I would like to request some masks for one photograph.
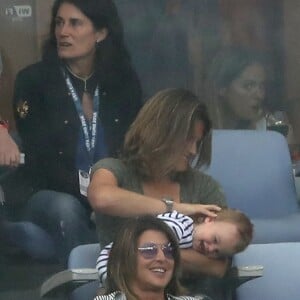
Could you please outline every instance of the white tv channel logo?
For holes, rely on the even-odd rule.
[[[8,8],[6,8],[6,15],[15,16],[22,18],[31,17],[32,15],[32,7],[29,5],[15,5],[15,6]]]

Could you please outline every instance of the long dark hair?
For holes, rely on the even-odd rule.
[[[179,283],[180,269],[180,252],[178,242],[172,230],[162,221],[153,216],[147,215],[129,219],[118,233],[114,241],[110,254],[107,269],[107,278],[105,286],[105,295],[116,291],[120,291],[124,293],[127,299],[137,299],[132,289],[131,285],[136,273],[138,252],[138,239],[146,230],[152,230],[160,232],[166,235],[174,250],[173,254],[174,260],[174,268],[171,280],[167,285],[165,289],[165,293],[176,295],[181,294],[184,290]]]
[[[244,48],[240,47],[232,47],[223,49],[216,55],[212,62],[208,75],[208,81],[214,82],[217,89],[228,87],[234,79],[235,80],[242,73],[247,66],[257,63],[265,67],[267,66],[267,59],[264,53],[253,49]]]
[[[109,85],[113,83],[118,83],[122,78],[126,78],[128,72],[133,71],[131,65],[129,54],[124,42],[122,22],[119,17],[116,6],[112,0],[57,0],[53,3],[49,37],[44,44],[42,57],[44,61],[49,61],[51,62],[59,60],[57,52],[57,43],[55,35],[55,19],[60,6],[64,3],[68,3],[73,5],[81,11],[92,23],[96,30],[106,28],[108,32],[107,37],[96,46],[96,56],[95,69],[101,81],[105,85]]]

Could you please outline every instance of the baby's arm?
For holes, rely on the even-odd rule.
[[[192,239],[193,225],[193,221],[190,217],[180,213],[176,211],[171,211],[173,212],[169,212],[157,215],[157,219],[158,218],[164,221],[174,232],[178,240],[180,248],[188,248],[192,247]]]
[[[96,269],[98,270],[100,283],[103,285],[107,277],[107,265],[109,257],[109,254],[112,247],[113,243],[109,243],[111,244],[106,245],[101,251],[96,263]]]

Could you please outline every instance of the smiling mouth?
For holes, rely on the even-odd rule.
[[[166,275],[167,273],[167,269],[162,267],[152,267],[154,268],[150,268],[150,270],[154,276],[162,277]]]
[[[152,272],[161,273],[162,274],[166,272],[166,269],[162,268],[152,268],[151,270]]]

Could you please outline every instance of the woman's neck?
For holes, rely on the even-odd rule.
[[[139,300],[165,300],[165,297],[164,290],[155,291],[147,290],[144,291],[144,290],[139,289],[134,291],[137,296]]]
[[[222,122],[222,129],[237,129],[237,127],[239,123],[240,120],[234,116],[233,115],[229,116],[230,115],[223,114],[222,119],[223,117]]]
[[[255,129],[255,122],[246,120],[244,120],[238,117],[234,112],[228,105],[224,103],[221,108],[221,117],[222,119],[221,124],[221,128],[224,129]]]
[[[94,60],[92,59],[88,59],[90,60],[67,60],[66,63],[67,66],[70,71],[78,77],[84,79],[90,77],[94,71]]]

